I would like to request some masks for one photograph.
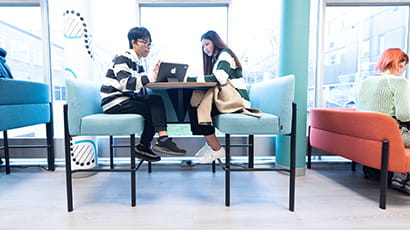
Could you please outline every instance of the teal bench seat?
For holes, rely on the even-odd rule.
[[[3,131],[3,145],[0,149],[4,149],[6,173],[10,174],[10,148],[47,148],[47,154],[48,170],[54,171],[55,167],[53,135],[53,129],[52,108],[49,93],[50,95],[48,84],[22,80],[8,79],[0,78],[0,131]],[[40,124],[46,124],[46,129],[47,143],[44,145],[9,145],[9,140],[7,130],[30,126]]]

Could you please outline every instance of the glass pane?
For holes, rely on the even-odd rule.
[[[281,17],[281,1],[263,0],[253,0],[251,1],[233,1],[230,5],[230,40],[229,44],[240,60],[243,67],[243,71],[246,82],[250,84],[267,80],[277,77],[278,63],[280,27]]]
[[[4,48],[7,52],[6,60],[11,70],[14,79],[29,80],[33,81],[44,82],[43,75],[43,58],[41,20],[41,14],[40,7],[0,7],[0,47]]]
[[[173,62],[188,63],[189,67],[187,75],[192,76],[196,76],[203,73],[202,66],[202,50],[200,38],[202,34],[209,30],[215,30],[221,36],[224,41],[227,41],[227,6],[193,7],[153,7],[145,6],[140,8],[141,25],[150,30],[153,42],[153,46],[147,62],[152,65],[159,60]],[[168,133],[173,136],[182,136],[191,135],[189,124],[168,124]],[[166,20],[157,20],[159,15]]]
[[[141,25],[150,30],[153,42],[153,46],[147,61],[152,64],[157,62],[157,60],[185,63],[189,64],[188,75],[195,76],[202,73],[202,53],[200,39],[202,34],[209,30],[215,30],[227,42],[227,7],[216,7],[140,7]],[[158,20],[159,15],[166,20]]]
[[[324,74],[320,80],[322,84],[323,106],[328,107],[354,107],[354,87],[355,81],[359,80],[373,73],[375,65],[381,53],[388,48],[398,48],[407,50],[408,6],[394,6],[392,7],[327,7],[325,15],[324,50],[323,56],[324,70]]]

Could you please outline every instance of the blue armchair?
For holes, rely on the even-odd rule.
[[[99,92],[100,84],[87,81],[68,78],[66,80],[67,103],[64,107],[65,146],[66,176],[67,199],[68,207],[68,211],[73,211],[72,182],[72,174],[78,172],[84,171],[101,172],[130,172],[131,176],[131,205],[135,207],[136,199],[136,172],[143,163],[142,159],[136,167],[135,159],[135,134],[141,132],[144,127],[144,120],[142,116],[135,114],[104,114],[100,102],[101,100]],[[112,150],[114,144],[110,141],[110,157],[111,163],[110,168],[104,168],[82,169],[72,170],[71,165],[72,159],[70,149],[70,138],[74,136],[110,136],[110,140],[115,136],[130,136],[130,169],[117,169],[113,167],[113,157]]]
[[[225,133],[226,160],[223,168],[225,172],[225,205],[230,206],[230,172],[241,171],[281,171],[290,173],[289,190],[289,210],[294,212],[295,175],[296,159],[295,155],[296,133],[296,104],[293,103],[294,97],[294,75],[282,77],[251,85],[249,92],[250,94],[251,107],[259,109],[263,112],[260,118],[237,113],[225,114],[220,114],[214,117],[214,124],[221,132]],[[290,168],[254,168],[254,135],[281,135],[290,136]],[[236,146],[231,146],[230,141],[230,135],[248,135],[248,168],[241,168],[231,167],[230,158],[230,148]]]
[[[54,155],[53,128],[52,111],[52,106],[50,102],[49,89],[48,85],[43,83],[29,81],[0,78],[0,131],[3,131],[3,145],[0,149],[4,149],[6,172],[8,174],[10,173],[9,150],[12,148],[47,148],[47,154],[48,170],[55,170]],[[9,142],[7,130],[39,124],[45,124],[46,126],[47,143],[44,145],[9,145]]]

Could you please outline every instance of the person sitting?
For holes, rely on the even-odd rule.
[[[230,82],[232,85],[241,96],[244,107],[250,107],[249,97],[244,78],[243,77],[241,64],[234,52],[227,46],[215,31],[208,31],[201,36],[204,75],[193,77],[187,77],[186,82],[213,82],[218,84],[216,85],[223,85]],[[193,135],[203,135],[206,141],[204,145],[195,155],[199,159],[200,163],[209,163],[219,158],[225,157],[225,151],[217,139],[215,133],[215,127],[210,124],[199,124],[198,119],[197,107],[191,105],[189,108],[190,124]],[[214,103],[211,110],[212,117],[220,113]]]
[[[177,147],[177,146],[168,135],[167,128],[166,114],[162,97],[158,95],[146,95],[144,86],[150,81],[144,67],[144,59],[150,53],[151,43],[152,42],[150,33],[145,27],[134,27],[128,31],[129,50],[114,57],[112,65],[108,70],[102,84],[100,92],[102,99],[101,103],[104,113],[113,114],[138,114],[144,116],[144,129],[141,135],[140,143],[136,147],[136,157],[152,162],[162,160],[159,156],[152,151],[150,147],[155,133],[158,133],[159,138],[153,148],[154,151],[167,154],[176,155],[184,155],[186,151]],[[156,79],[159,66],[158,62],[154,69],[154,74],[153,79]]]
[[[402,76],[408,66],[409,58],[407,54],[400,49],[396,48],[392,48],[385,50],[379,59],[375,69],[377,73],[376,75],[370,76],[358,83],[356,90],[356,109],[359,111],[364,111],[377,112],[389,115],[396,119],[401,126],[408,126],[410,123],[410,84],[408,80]],[[394,172],[392,180],[392,187],[402,190],[410,194],[410,178],[409,173],[402,173]],[[365,174],[370,175],[375,171],[368,167],[363,168]]]
[[[7,51],[2,48],[0,48],[0,78],[6,78],[13,79],[13,77],[9,67],[6,62],[6,58],[5,58],[7,54]]]

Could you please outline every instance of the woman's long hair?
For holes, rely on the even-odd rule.
[[[208,31],[202,35],[201,38],[201,42],[203,39],[207,39],[213,42],[214,48],[213,54],[214,54],[222,49],[226,49],[230,51],[234,58],[234,60],[238,69],[242,71],[242,67],[239,60],[233,51],[230,49],[228,47],[223,41],[218,34],[214,31]],[[215,63],[214,56],[208,56],[202,49],[203,61],[203,66],[204,74],[206,75],[211,74]]]
[[[399,64],[405,62],[403,63],[408,64],[409,60],[409,59],[408,55],[398,48],[390,48],[386,50],[385,50],[379,59],[379,60],[375,68],[376,72],[384,72],[388,69],[391,73],[395,73],[400,70],[399,69]]]

